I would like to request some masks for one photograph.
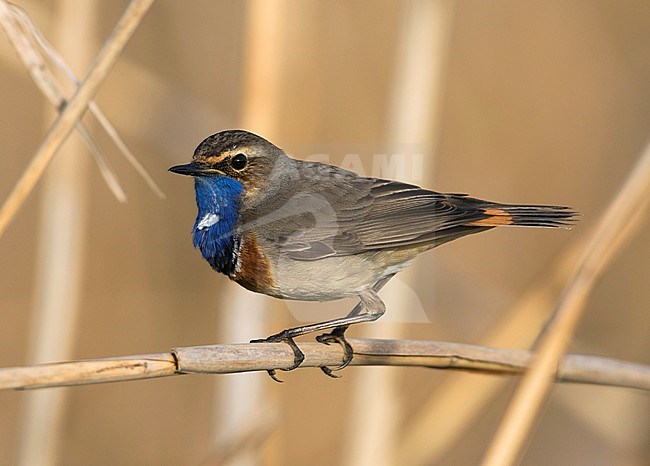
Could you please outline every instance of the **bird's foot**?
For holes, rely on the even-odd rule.
[[[316,340],[321,343],[328,345],[332,343],[337,343],[341,345],[344,351],[344,356],[343,363],[336,367],[320,366],[320,369],[328,376],[334,378],[340,378],[341,376],[332,372],[341,370],[349,365],[353,357],[353,349],[345,337],[345,332],[348,328],[347,326],[335,327],[331,332],[320,335],[316,337]]]
[[[299,367],[305,359],[305,355],[296,344],[293,337],[286,334],[286,330],[277,334],[275,334],[263,339],[259,339],[251,340],[251,343],[260,343],[283,342],[289,345],[294,354],[294,362],[289,368],[281,368],[282,371],[291,371]],[[281,383],[284,382],[277,377],[277,373],[275,369],[266,370],[271,378],[277,382]]]

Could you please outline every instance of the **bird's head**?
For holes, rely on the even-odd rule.
[[[282,173],[291,166],[293,159],[287,157],[282,150],[263,138],[247,131],[239,130],[227,130],[212,135],[202,141],[196,149],[190,163],[171,167],[169,171],[175,173],[194,177],[197,183],[214,184],[218,183],[226,177],[239,182],[243,185],[243,202],[251,204],[255,203],[258,197],[266,195],[272,185],[282,180]]]

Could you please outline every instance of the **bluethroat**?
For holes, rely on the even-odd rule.
[[[283,341],[291,346],[295,354],[293,369],[299,366],[304,357],[293,338],[312,332],[332,330],[316,338],[321,342],[342,344],[345,354],[343,365],[335,368],[322,368],[328,375],[346,366],[352,358],[352,349],[343,336],[349,325],[377,320],[385,311],[385,306],[377,292],[392,277],[407,266],[418,254],[460,237],[507,225],[545,227],[569,226],[577,214],[568,207],[502,204],[473,198],[462,194],[444,194],[397,181],[364,177],[332,165],[290,158],[283,150],[261,137],[243,130],[229,130],[212,135],[199,144],[190,163],[172,167],[169,171],[194,177],[198,213],[193,229],[193,244],[213,268],[249,290],[282,299],[316,301],[326,301],[357,296],[360,302],[347,316],[319,323],[291,328],[260,341]]]

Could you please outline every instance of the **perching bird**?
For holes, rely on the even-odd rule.
[[[343,335],[349,325],[379,319],[386,309],[377,291],[394,275],[407,266],[418,254],[463,236],[506,225],[547,227],[568,226],[577,213],[567,207],[501,204],[477,199],[460,194],[444,194],[396,181],[364,177],[332,165],[290,158],[284,151],[263,138],[246,131],[230,130],[211,135],[199,144],[190,163],[169,168],[171,172],[194,177],[198,213],[193,229],[193,243],[213,268],[249,290],[283,299],[315,301],[326,301],[355,296],[361,301],[348,316],[320,323],[287,329],[263,341],[284,341],[290,344],[295,354],[295,363],[289,370],[299,366],[304,358],[292,338],[312,332],[333,329],[331,333],[319,336],[318,340],[327,343],[335,341],[343,345],[345,352],[344,368],[352,358],[352,350]],[[330,376],[332,368],[322,368]]]

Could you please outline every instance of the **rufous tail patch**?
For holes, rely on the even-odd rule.
[[[514,224],[512,215],[501,209],[492,208],[494,209],[485,209],[484,214],[489,216],[489,217],[472,222],[467,225],[471,226],[480,226],[482,227],[510,225]]]

